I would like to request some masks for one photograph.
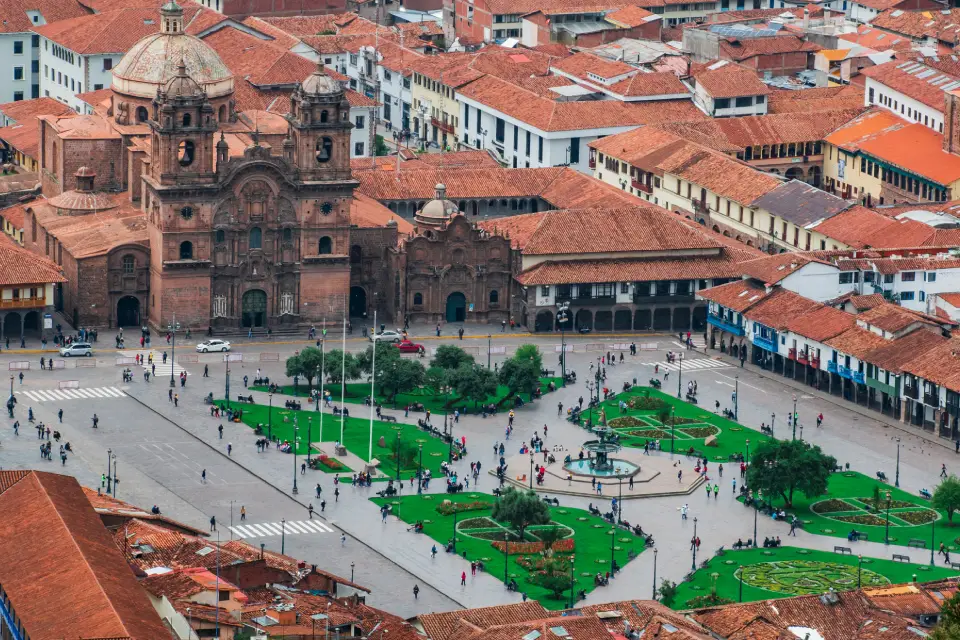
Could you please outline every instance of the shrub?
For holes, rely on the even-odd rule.
[[[719,596],[714,593],[704,595],[695,597],[687,601],[684,608],[692,609],[696,609],[715,606],[730,604],[734,602],[733,600]]]
[[[342,463],[338,460],[322,454],[319,458],[319,463],[325,467],[331,470],[338,471],[345,470],[347,467]]]
[[[506,546],[509,543],[509,553],[527,555],[541,553],[545,550],[543,542],[512,542],[496,541],[491,543],[494,548],[504,554]],[[574,551],[575,545],[573,538],[568,538],[552,544],[552,549],[558,553],[566,553]]]
[[[669,408],[669,405],[663,400],[659,398],[654,398],[646,396],[634,396],[627,401],[627,405],[633,409],[648,411],[657,411],[664,407]]]
[[[455,511],[458,513],[469,511],[491,509],[492,505],[488,502],[476,501],[471,502],[459,502],[441,503],[436,507],[436,511],[442,515],[452,515]]]

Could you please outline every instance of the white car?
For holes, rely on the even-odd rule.
[[[230,343],[226,341],[217,339],[212,339],[199,343],[196,347],[196,351],[203,353],[220,351],[221,352],[225,352],[230,351],[231,347]]]
[[[67,346],[60,348],[59,352],[62,357],[84,356],[89,357],[93,355],[91,345],[87,343],[76,342]]]
[[[395,343],[401,342],[404,338],[399,332],[391,330],[387,330],[375,335],[371,334],[369,337],[370,341],[383,341]]]

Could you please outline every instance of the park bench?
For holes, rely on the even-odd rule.
[[[909,556],[904,555],[900,554],[893,554],[892,559],[895,561],[905,562],[908,563],[911,561]]]
[[[555,370],[542,369],[541,374],[545,377],[555,377]]]
[[[241,395],[238,395],[237,400],[237,402],[244,403],[252,403],[254,402],[253,397],[252,395],[245,396]]]
[[[868,541],[869,539],[868,534],[863,532],[858,531],[855,536],[854,539],[856,541]]]
[[[956,570],[960,570],[960,562],[952,562],[951,560],[950,564],[952,569]]]
[[[380,418],[383,422],[390,422],[394,423],[398,422],[396,417],[392,415],[382,414]]]
[[[851,548],[842,546],[834,546],[834,552],[840,553],[843,554],[852,554],[852,552]]]
[[[926,548],[926,544],[925,540],[919,539],[913,538],[915,539],[910,539],[907,545],[909,547],[922,548]]]

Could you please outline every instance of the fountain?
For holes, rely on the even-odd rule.
[[[621,450],[621,444],[608,440],[612,432],[608,427],[599,426],[592,429],[599,439],[583,442],[583,448],[593,455],[583,459],[575,459],[564,465],[564,469],[573,474],[606,478],[624,478],[635,475],[640,469],[639,465],[625,460],[610,457]]]

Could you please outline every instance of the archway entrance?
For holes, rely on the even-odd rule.
[[[537,313],[535,321],[535,332],[541,332],[550,331],[553,329],[554,321],[554,317],[552,312],[548,310],[542,310]]]
[[[446,304],[446,322],[462,322],[465,320],[466,308],[466,299],[464,294],[459,292],[454,292],[448,296]]]
[[[261,290],[250,290],[243,295],[242,302],[242,327],[260,327],[265,326],[266,322],[267,300],[266,293]]]
[[[22,334],[22,320],[20,314],[15,312],[7,313],[3,321],[3,325],[4,335],[8,338],[19,338]]]
[[[361,287],[357,286],[350,287],[349,311],[350,317],[362,317],[366,315],[367,311],[366,291]]]
[[[40,311],[30,311],[26,313],[24,320],[24,327],[25,333],[36,334],[41,331]]]
[[[117,327],[134,326],[140,326],[140,304],[139,299],[133,296],[124,296],[117,303]]]

